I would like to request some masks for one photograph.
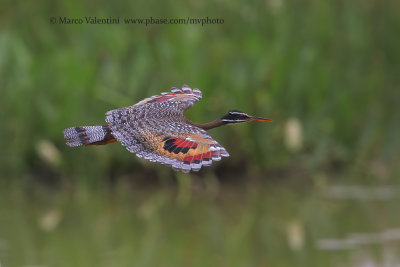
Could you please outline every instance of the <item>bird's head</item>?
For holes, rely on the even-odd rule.
[[[254,117],[249,115],[244,112],[237,110],[230,110],[228,113],[221,118],[221,121],[225,123],[237,123],[251,121],[255,121],[268,122],[273,121],[270,119],[258,117]]]

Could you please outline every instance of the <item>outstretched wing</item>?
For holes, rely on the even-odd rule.
[[[171,93],[162,93],[159,95],[157,95],[144,99],[133,106],[137,106],[154,103],[168,103],[167,107],[175,108],[183,112],[194,104],[194,103],[202,98],[202,94],[200,90],[196,88],[192,90],[188,85],[183,85],[181,90],[175,87],[171,88]]]
[[[183,119],[183,112],[187,109],[194,105],[194,103],[202,98],[202,94],[200,90],[196,88],[192,90],[189,86],[183,84],[182,89],[172,88],[170,93],[165,92],[145,99],[132,106],[111,110],[106,113],[106,121],[111,124],[118,124],[148,119],[163,119],[168,118]]]
[[[203,130],[194,126],[178,123],[174,124],[176,130],[165,132],[159,128],[154,128],[150,130],[146,130],[148,134],[144,134],[141,144],[143,149],[136,153],[138,157],[143,157],[151,161],[172,166],[176,170],[181,170],[188,173],[190,170],[197,171],[203,166],[207,166],[211,165],[213,160],[217,161],[221,160],[221,156],[230,156],[223,147]],[[192,131],[182,130],[188,128],[193,128]],[[130,146],[126,148],[130,151]]]
[[[185,85],[181,89],[172,88],[171,93],[164,93],[145,99],[130,107],[114,110],[107,112],[106,120],[110,126],[114,137],[124,145],[129,151],[154,162],[170,165],[175,169],[187,172],[191,170],[197,171],[203,166],[211,165],[212,161],[217,161],[221,159],[221,156],[229,156],[225,149],[209,136],[206,131],[188,123],[184,117],[183,112],[201,98],[201,92],[197,89],[191,89]]]

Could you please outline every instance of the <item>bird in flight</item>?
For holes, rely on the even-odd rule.
[[[159,94],[143,100],[132,106],[111,110],[106,113],[106,120],[107,124],[95,126],[85,126],[71,127],[64,130],[64,135],[67,145],[73,147],[78,146],[103,145],[118,141],[131,152],[150,161],[168,165],[176,170],[180,170],[187,173],[191,170],[199,171],[202,166],[209,166],[214,161],[219,161],[223,157],[230,156],[225,149],[206,132],[206,130],[232,123],[252,121],[270,122],[270,119],[251,116],[239,110],[231,110],[221,118],[205,124],[200,124],[187,120],[182,113],[203,97],[201,91],[196,88],[192,90],[189,86],[183,84],[182,89],[172,88],[171,92]]]

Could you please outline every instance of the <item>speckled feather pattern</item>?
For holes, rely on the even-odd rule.
[[[221,156],[228,157],[229,155],[224,148],[220,145],[204,130],[189,123],[183,115],[184,111],[194,105],[194,103],[202,98],[202,92],[198,89],[192,89],[185,84],[182,89],[172,88],[171,92],[159,94],[145,99],[132,106],[108,111],[106,115],[107,128],[117,140],[131,152],[138,156],[149,160],[155,162],[172,166],[173,169],[188,172],[192,170],[197,172],[203,166],[209,166],[214,161],[220,160]],[[93,140],[101,139],[101,135],[106,135],[104,126],[91,126],[103,128],[97,128]],[[75,137],[75,144],[71,140],[70,145],[79,145],[79,141],[82,140],[82,137]],[[71,129],[76,129],[79,127],[72,127]]]

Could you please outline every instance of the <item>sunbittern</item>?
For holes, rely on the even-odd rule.
[[[221,160],[221,156],[226,157],[230,156],[225,149],[205,131],[210,129],[231,123],[237,123],[251,121],[269,122],[271,119],[250,116],[240,110],[232,110],[219,119],[205,124],[194,123],[185,118],[184,111],[191,107],[194,103],[202,98],[202,92],[198,89],[192,89],[185,85],[181,89],[172,88],[171,93],[165,93],[147,98],[132,106],[109,111],[105,114],[107,125],[70,127],[64,130],[64,136],[68,145],[72,147],[84,145],[103,145],[118,141],[132,153],[151,161],[172,166],[176,170],[180,170],[184,172],[199,171],[202,165],[209,166],[212,162]]]

